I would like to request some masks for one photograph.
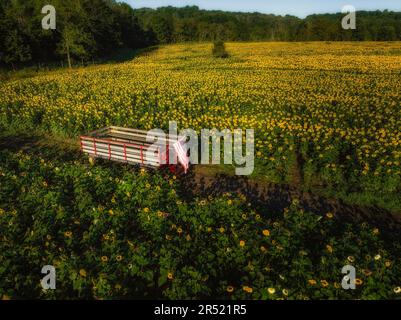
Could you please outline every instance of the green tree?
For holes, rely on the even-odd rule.
[[[59,53],[66,56],[67,58],[69,68],[72,68],[72,57],[83,58],[88,58],[89,54],[86,48],[89,44],[93,42],[93,40],[90,35],[84,32],[73,26],[66,26],[63,31],[61,37],[61,41],[58,48]]]
[[[220,40],[218,40],[214,42],[213,49],[212,51],[213,55],[214,56],[218,58],[228,58],[229,56],[228,51],[227,53],[226,48],[224,42]]]
[[[20,33],[16,30],[12,30],[6,35],[4,42],[5,49],[4,60],[7,64],[11,64],[14,71],[15,69],[15,63],[20,63],[28,61],[31,59],[31,54],[29,46],[25,42],[23,38]]]
[[[380,28],[378,32],[378,40],[387,41],[393,41],[397,40],[396,30],[394,26],[389,25],[385,25],[381,27]]]
[[[152,29],[156,35],[157,38],[160,43],[168,43],[172,42],[173,38],[173,21],[171,16],[167,15],[157,15],[153,17],[151,24],[152,25]]]

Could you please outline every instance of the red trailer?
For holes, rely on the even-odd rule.
[[[166,136],[162,135],[158,136],[158,142],[163,142],[166,148],[154,148],[154,152],[148,152],[153,143],[147,142],[148,132],[140,130],[111,126],[109,127],[94,131],[89,134],[80,137],[81,149],[83,153],[87,154],[92,158],[101,158],[113,161],[122,162],[144,166],[157,168],[163,165],[170,165],[169,155],[172,149],[177,152],[182,152],[182,145],[177,136]],[[183,167],[186,172],[188,168],[189,162],[182,155],[178,157],[178,161]]]

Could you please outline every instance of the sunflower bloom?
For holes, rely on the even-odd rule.
[[[328,280],[321,280],[321,283],[322,287],[328,287],[329,285],[330,284],[326,281]]]
[[[271,288],[268,288],[269,295],[270,294],[274,294],[276,292],[275,288],[270,287]]]
[[[244,291],[248,293],[252,293],[253,291],[253,289],[252,288],[248,286],[244,286],[243,289]]]
[[[270,231],[266,229],[264,230],[263,230],[262,234],[267,237],[268,236],[270,236]]]

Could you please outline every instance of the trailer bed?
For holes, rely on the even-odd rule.
[[[159,148],[153,153],[148,153],[148,148],[154,144],[146,141],[148,132],[140,130],[112,126],[94,131],[89,134],[80,137],[81,151],[93,158],[101,158],[109,160],[144,166],[159,167],[164,164],[169,164],[169,152],[162,153]],[[170,145],[178,140],[171,140],[178,137],[164,137],[159,137],[162,141],[164,138],[168,151]]]

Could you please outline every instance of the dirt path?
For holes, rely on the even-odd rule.
[[[244,177],[230,176],[223,174],[205,174],[205,170],[198,168],[194,168],[191,172],[182,178],[184,196],[191,197],[206,197],[210,195],[214,196],[221,195],[226,192],[239,193],[246,195],[253,208],[263,213],[276,212],[281,212],[290,205],[294,199],[298,199],[301,206],[306,210],[321,215],[331,212],[339,219],[345,222],[359,223],[368,222],[377,227],[390,236],[401,236],[401,215],[395,214],[381,208],[369,206],[351,205],[337,199],[331,199],[323,197],[307,192],[302,192],[298,188],[285,185],[281,185],[270,183],[258,182]]]

